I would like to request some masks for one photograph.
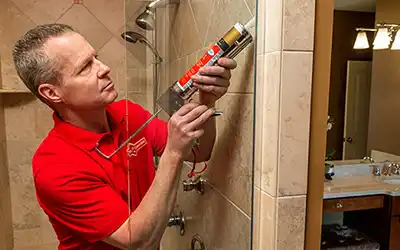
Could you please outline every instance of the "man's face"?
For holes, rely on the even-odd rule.
[[[90,45],[81,35],[71,32],[56,38],[52,38],[46,43],[45,50],[52,57],[57,58],[62,68],[61,72],[62,78],[62,83],[54,86],[60,101],[64,107],[71,108],[75,110],[87,110],[105,107],[116,99],[118,94],[114,87],[114,83],[109,75],[110,68],[97,59],[96,51]]]

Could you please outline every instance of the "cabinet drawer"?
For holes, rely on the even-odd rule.
[[[324,200],[323,207],[324,205],[324,212],[340,212],[349,211],[364,210],[382,208],[384,205],[384,197],[382,196],[366,196],[364,197],[345,198],[341,199],[332,199]]]
[[[393,197],[392,202],[392,215],[400,215],[400,197]]]

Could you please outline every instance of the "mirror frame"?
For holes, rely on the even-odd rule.
[[[319,250],[320,248],[322,226],[323,204],[324,180],[324,169],[326,149],[328,109],[329,95],[331,55],[333,28],[334,0],[316,0],[315,11],[314,57],[313,62],[311,111],[310,138],[309,153],[308,186],[307,202],[306,221],[305,250]]]

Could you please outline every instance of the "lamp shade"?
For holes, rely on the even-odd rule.
[[[373,43],[374,47],[373,48],[377,50],[378,49],[385,49],[389,48],[390,40],[391,42],[390,36],[389,38],[388,28],[379,28],[376,36]]]
[[[365,49],[369,48],[369,44],[366,32],[364,31],[359,31],[357,35],[356,40],[353,47],[355,49]]]
[[[400,50],[400,32],[397,32],[393,43],[391,49],[394,50]]]

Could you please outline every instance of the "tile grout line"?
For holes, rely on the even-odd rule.
[[[233,202],[229,199],[223,194],[213,185],[208,181],[206,179],[205,183],[207,184],[218,193],[224,198],[233,206],[247,218],[250,220],[251,220],[250,216],[249,216],[239,207]],[[189,163],[185,162],[184,165],[185,165],[190,169],[191,169],[191,165],[190,167]]]

